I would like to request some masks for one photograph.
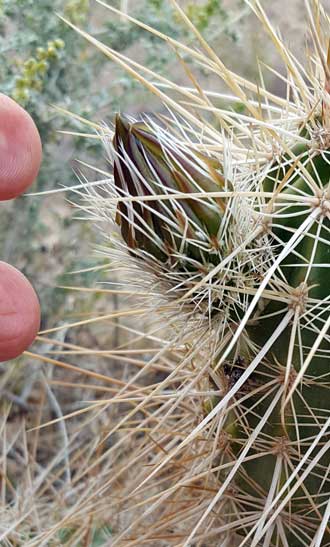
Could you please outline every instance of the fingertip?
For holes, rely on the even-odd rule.
[[[38,130],[30,115],[12,99],[0,93],[0,200],[7,200],[15,198],[22,193],[32,184],[36,177],[40,167],[42,155],[42,146]]]
[[[0,262],[0,362],[9,360],[18,356],[29,347],[37,335],[40,325],[40,307],[38,298],[32,286],[23,274],[13,267],[3,262]]]

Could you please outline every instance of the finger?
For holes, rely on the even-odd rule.
[[[18,356],[32,343],[39,329],[40,323],[40,308],[37,296],[31,285],[25,277],[17,270],[13,267],[3,262],[0,262],[0,362],[8,360]]]
[[[32,183],[36,177],[41,163],[42,149],[39,133],[32,119],[28,113],[14,101],[5,95],[0,94],[0,200],[8,200],[16,197],[26,190]]]

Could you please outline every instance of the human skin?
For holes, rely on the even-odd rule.
[[[14,199],[27,190],[37,176],[41,161],[42,149],[39,133],[32,119],[27,112],[7,96],[0,94],[0,201]],[[12,266],[0,261],[0,361],[5,361],[15,358],[30,346],[37,334],[40,324],[40,308],[38,298],[33,288],[25,276]]]

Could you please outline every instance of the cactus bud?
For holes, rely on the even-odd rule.
[[[185,257],[202,261],[204,253],[217,245],[217,236],[224,207],[220,200],[204,196],[209,192],[219,192],[224,181],[213,160],[181,145],[164,129],[156,137],[151,126],[144,122],[131,123],[125,118],[118,115],[116,119],[115,133],[113,143],[115,153],[114,178],[116,188],[120,196],[134,198],[128,201],[119,201],[116,220],[120,226],[122,235],[130,250],[142,251],[163,262],[176,260],[179,254],[183,261]],[[186,198],[186,194],[193,194],[191,198]],[[154,200],[149,197],[154,196]]]

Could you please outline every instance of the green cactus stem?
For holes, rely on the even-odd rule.
[[[253,450],[261,455],[243,463],[236,474],[234,483],[239,490],[238,501],[248,515],[251,505],[261,510],[277,476],[276,489],[287,482],[287,462],[298,462],[310,450],[311,440],[317,437],[323,418],[330,412],[330,400],[327,383],[323,379],[327,372],[325,356],[330,349],[328,338],[323,339],[311,356],[308,368],[300,383],[299,391],[290,391],[329,314],[327,307],[322,305],[329,293],[328,269],[330,265],[330,210],[328,198],[329,165],[326,150],[314,151],[311,146],[299,144],[270,167],[267,178],[260,186],[273,196],[266,200],[262,218],[267,232],[266,238],[274,250],[274,260],[288,249],[275,274],[277,287],[282,287],[281,299],[274,289],[274,278],[266,288],[269,296],[261,299],[261,308],[253,312],[243,331],[239,347],[230,354],[231,364],[227,364],[220,375],[225,390],[230,391],[253,360],[256,350],[251,351],[251,343],[263,348],[287,315],[292,314],[287,326],[274,342],[257,368],[235,395],[236,400],[247,399],[227,414],[225,428],[230,440],[229,462],[238,458],[253,432],[257,430],[261,417],[271,410],[262,430],[261,438]],[[219,228],[226,214],[227,200],[180,200],[180,194],[217,192],[225,187],[223,175],[210,159],[197,155],[157,134],[154,127],[143,122],[131,122],[117,115],[114,142],[115,153],[114,180],[118,195],[140,198],[135,201],[119,201],[116,219],[129,250],[141,258],[172,264],[179,271],[187,262],[220,264],[224,257],[230,255],[230,249],[222,247],[222,253],[211,258],[212,245],[219,248]],[[305,524],[312,531],[315,521],[323,518],[325,507],[325,494],[330,488],[330,450],[326,450],[318,464],[324,472],[311,473],[290,497],[290,513],[282,515],[289,547],[303,547],[295,528]],[[282,394],[275,403],[273,389],[269,390],[270,379]],[[321,307],[318,316],[311,322],[309,312],[315,306]],[[220,399],[214,397],[203,406],[210,411]],[[307,225],[295,244],[290,244],[303,225]],[[228,316],[234,323],[239,319],[233,308]],[[156,198],[165,194],[174,198],[164,201]],[[235,218],[231,217],[226,229],[235,226]],[[326,545],[330,537],[326,530],[322,545]],[[253,293],[246,300],[244,310],[251,303]],[[276,508],[285,497],[284,492],[279,495]],[[256,279],[252,289],[256,292],[260,283]],[[154,200],[143,201],[143,196],[155,196]],[[226,475],[220,475],[220,480],[225,483]],[[259,244],[253,241],[250,251]],[[219,314],[224,309],[219,302]],[[245,526],[244,534],[252,530]],[[229,285],[234,283],[224,276]],[[294,198],[303,197],[300,203]],[[324,438],[318,447],[324,446]]]

